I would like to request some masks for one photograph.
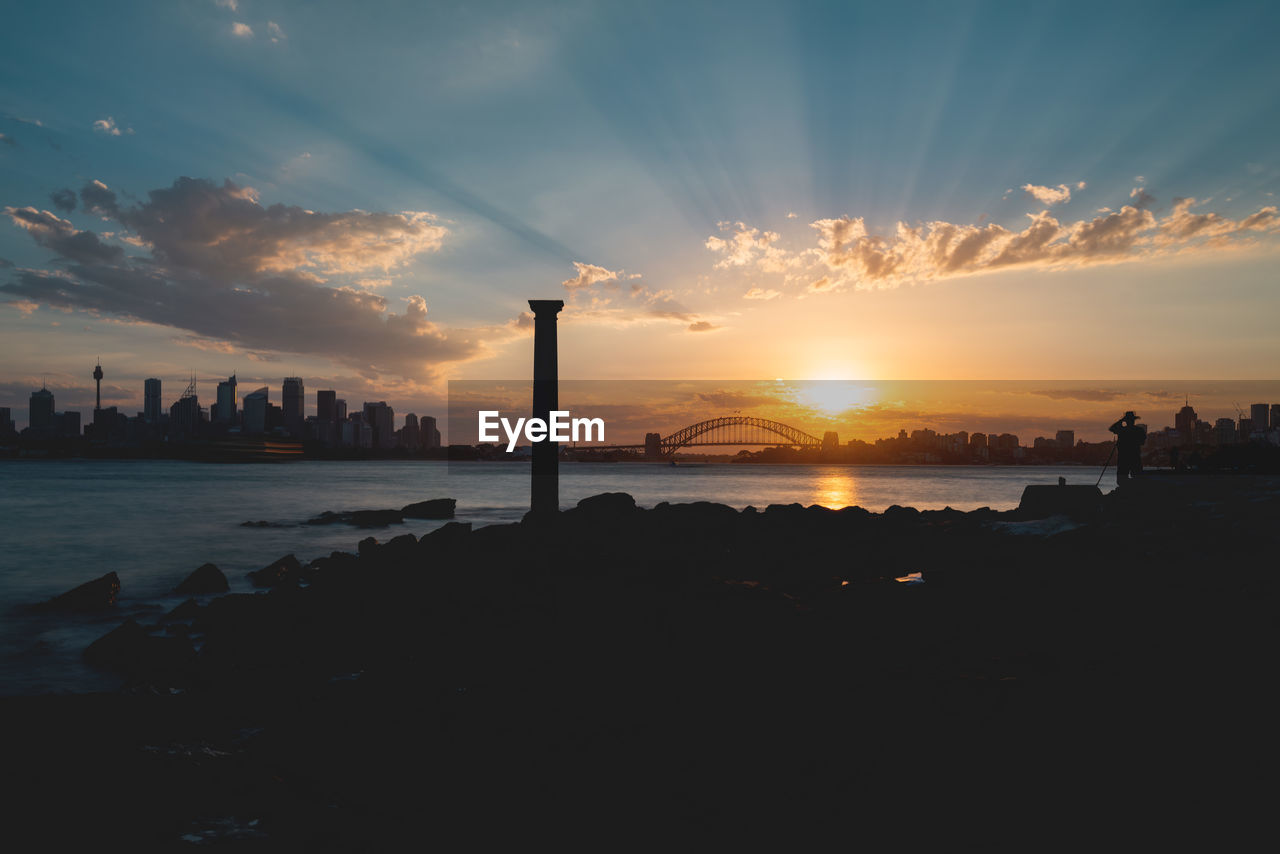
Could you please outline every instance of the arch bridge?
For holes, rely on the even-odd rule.
[[[822,440],[784,423],[759,417],[735,415],[708,419],[683,428],[659,439],[656,449],[660,456],[671,456],[680,448],[714,446],[772,446],[787,445],[798,448],[821,448]],[[638,445],[585,446],[584,450],[605,450],[638,449],[649,452],[654,446],[647,443]]]

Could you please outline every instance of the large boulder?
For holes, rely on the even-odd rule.
[[[256,587],[271,587],[287,581],[295,582],[302,577],[303,567],[292,553],[279,559],[263,569],[249,572],[247,575]]]
[[[360,527],[383,527],[393,524],[398,524],[404,521],[403,511],[391,509],[381,509],[379,510],[363,510],[339,512],[325,511],[321,515],[307,520],[306,525],[325,525],[339,523],[351,524]]]
[[[93,580],[80,585],[37,606],[37,610],[80,613],[104,610],[114,605],[121,586],[117,574],[113,571]]]
[[[1102,493],[1096,485],[1059,483],[1059,485],[1029,485],[1024,489],[1016,515],[1023,519],[1042,519],[1057,515],[1064,515],[1077,520],[1087,519],[1097,514],[1102,506]]]
[[[224,574],[213,563],[206,563],[194,571],[175,588],[176,593],[188,595],[215,594],[229,591],[229,584]]]
[[[393,524],[398,524],[404,522],[404,515],[400,510],[361,510],[352,512],[347,521],[358,527],[383,527]]]
[[[584,498],[578,502],[577,509],[583,516],[593,519],[613,518],[630,515],[637,509],[634,498],[630,494],[623,492],[608,492]]]
[[[456,502],[453,498],[440,498],[414,503],[404,506],[400,511],[404,518],[427,519],[446,519],[453,518],[455,514]]]
[[[111,670],[133,681],[142,681],[171,683],[184,680],[194,664],[196,656],[189,641],[182,637],[152,637],[136,620],[130,619],[123,624],[92,643],[83,653],[83,657],[90,665]]]

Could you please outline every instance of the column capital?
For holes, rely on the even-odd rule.
[[[563,300],[534,300],[530,299],[528,303],[535,316],[539,316],[546,312],[550,313],[552,317],[563,309],[564,304]]]

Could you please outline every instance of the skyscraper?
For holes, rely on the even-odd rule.
[[[96,398],[95,409],[101,409],[101,381],[104,377],[104,373],[99,362],[96,366],[92,375],[95,380],[96,386]]]
[[[1196,412],[1189,404],[1189,400],[1187,400],[1183,408],[1175,414],[1175,427],[1184,438],[1194,436],[1196,431],[1198,418]]]
[[[418,417],[414,413],[410,413],[405,416],[405,423],[401,430],[400,441],[401,446],[413,450],[418,450],[421,446],[421,440]]]
[[[14,424],[12,420],[11,411],[10,407],[0,407],[0,436],[11,436],[14,432]]]
[[[161,380],[157,378],[147,378],[144,383],[144,420],[151,424],[158,424],[161,419],[162,408],[161,401]]]
[[[286,377],[283,382],[282,391],[282,409],[284,424],[287,430],[294,435],[300,435],[302,430],[305,402],[304,382],[300,377]]]
[[[332,422],[336,420],[335,415],[336,393],[334,390],[319,390],[317,393],[317,420],[321,422]]]
[[[54,428],[54,394],[43,386],[40,390],[31,392],[29,403],[29,427],[33,433],[50,433]]]
[[[245,434],[261,434],[266,432],[267,413],[269,392],[266,386],[244,396],[243,403],[242,429]]]
[[[222,423],[231,424],[236,423],[236,393],[237,381],[234,374],[225,381],[218,383],[217,390],[216,415],[214,420]]]
[[[424,449],[430,449],[439,448],[441,444],[441,435],[437,427],[437,422],[435,417],[429,416],[422,416],[419,421],[419,428]]]
[[[1261,432],[1265,433],[1268,429],[1269,423],[1269,408],[1267,403],[1253,403],[1250,408],[1250,418],[1254,432]]]
[[[378,448],[391,448],[394,444],[393,439],[394,425],[393,427],[394,410],[381,400],[377,402],[365,402],[363,406],[363,422],[370,427],[372,435],[372,446]]]

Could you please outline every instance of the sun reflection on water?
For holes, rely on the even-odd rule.
[[[811,503],[815,503],[831,509],[838,509],[857,504],[856,480],[850,471],[843,471],[833,471],[825,474],[814,484],[814,496]]]

